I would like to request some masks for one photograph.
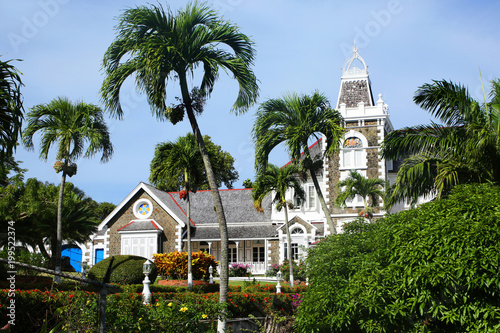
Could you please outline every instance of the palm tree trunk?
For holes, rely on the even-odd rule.
[[[293,266],[292,257],[291,237],[289,227],[288,214],[288,210],[286,204],[286,202],[284,202],[285,216],[285,222],[287,238],[288,248],[287,255],[290,267],[289,269],[290,277],[290,287],[293,288],[294,286]]]
[[[66,173],[63,168],[62,174],[62,178],[59,191],[58,206],[57,216],[56,239],[56,250],[53,254],[53,258],[55,258],[55,271],[59,273],[61,272],[61,266],[62,242],[62,219],[63,197],[66,179]],[[61,277],[57,275],[53,278],[55,283],[60,283]],[[67,160],[63,163],[66,169],[68,162]]]
[[[336,228],[325,200],[322,194],[320,186],[317,178],[316,173],[312,166],[312,160],[310,154],[309,149],[306,144],[304,147],[304,157],[309,159],[310,163],[308,164],[310,165],[309,170],[319,201],[326,218],[331,234],[337,234]]]
[[[193,132],[196,139],[203,159],[208,180],[214,202],[215,208],[219,223],[221,242],[220,263],[221,261],[219,303],[224,305],[227,301],[228,293],[229,270],[228,261],[228,233],[226,220],[220,195],[215,179],[215,177],[205,144],[195,116],[192,107],[185,74],[178,73],[179,75],[182,97]],[[219,316],[217,333],[226,333],[226,312],[223,310]]]
[[[191,238],[190,217],[190,204],[189,189],[190,188],[186,187],[187,210],[187,247],[188,256],[187,260],[188,276],[188,289],[192,289],[193,285],[192,268],[192,259]]]

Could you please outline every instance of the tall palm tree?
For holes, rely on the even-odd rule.
[[[285,144],[292,158],[297,164],[301,159],[301,153],[303,152],[304,167],[308,170],[316,190],[317,195],[324,213],[330,230],[332,234],[336,233],[335,227],[317,179],[317,170],[315,161],[313,161],[308,146],[309,140],[312,136],[319,140],[318,133],[324,134],[326,141],[326,155],[332,157],[338,149],[340,140],[343,136],[344,131],[341,125],[342,117],[339,112],[331,108],[327,98],[319,92],[315,92],[311,95],[299,95],[294,93],[288,94],[281,98],[270,99],[261,104],[257,113],[257,118],[253,128],[253,136],[256,146],[256,169],[266,168],[270,152],[281,143]]]
[[[217,13],[204,4],[191,3],[174,15],[170,9],[165,10],[161,5],[141,6],[126,10],[119,18],[117,29],[117,37],[105,53],[103,64],[106,76],[101,89],[101,94],[106,107],[111,114],[119,117],[123,115],[119,99],[120,88],[128,77],[135,73],[136,86],[138,90],[145,93],[152,112],[160,119],[167,117],[176,122],[179,118],[179,113],[187,115],[201,152],[213,197],[221,232],[221,273],[220,302],[225,303],[227,299],[228,285],[228,241],[226,220],[211,164],[195,115],[193,101],[189,93],[188,76],[193,77],[195,69],[200,66],[203,74],[200,90],[204,96],[209,96],[219,75],[219,68],[232,74],[239,84],[239,93],[232,110],[236,112],[244,112],[255,102],[258,95],[258,87],[256,78],[251,68],[254,58],[253,42],[233,24],[220,18]],[[178,79],[182,103],[174,108],[166,108],[166,88],[168,81]],[[220,332],[225,331],[225,320],[220,320],[218,326]]]
[[[256,181],[253,184],[252,194],[255,206],[258,210],[262,210],[262,202],[265,197],[271,193],[273,194],[273,203],[276,203],[278,212],[284,209],[285,217],[285,226],[287,237],[288,250],[287,255],[290,266],[290,286],[294,288],[293,263],[292,258],[291,239],[289,227],[288,212],[288,205],[294,205],[286,201],[286,194],[289,189],[293,189],[295,201],[299,203],[305,200],[305,194],[300,181],[297,177],[299,170],[298,166],[294,164],[289,164],[281,168],[273,164],[268,164],[266,168],[259,171]]]
[[[336,199],[336,203],[340,205],[346,206],[346,201],[352,200],[358,195],[363,198],[364,208],[365,212],[368,216],[368,217],[371,222],[372,214],[369,208],[377,207],[380,198],[384,198],[385,193],[383,189],[386,183],[384,180],[377,178],[366,178],[354,170],[351,170],[348,177],[337,184],[340,190],[340,192]]]
[[[34,150],[33,138],[36,133],[40,133],[41,137],[40,146],[40,158],[47,160],[51,146],[57,146],[56,162],[54,166],[57,173],[62,172],[62,177],[59,192],[57,215],[57,245],[55,251],[55,271],[60,272],[61,266],[63,195],[67,176],[71,177],[76,174],[77,168],[75,161],[82,156],[89,158],[102,151],[101,163],[108,161],[113,152],[108,129],[103,117],[103,112],[98,106],[81,102],[73,103],[65,97],[59,97],[46,104],[35,105],[27,115],[28,124],[22,136],[23,144],[27,149]],[[56,277],[57,282],[61,279]]]
[[[0,61],[0,167],[3,168],[3,164],[12,154],[16,147],[18,139],[21,133],[21,129],[23,117],[23,110],[22,97],[20,89],[23,84],[21,80],[19,71],[14,66],[10,64],[11,60],[6,61]]]
[[[490,95],[490,102],[480,103],[470,96],[466,87],[444,80],[422,85],[417,91],[413,99],[415,103],[444,123],[442,125],[434,123],[404,128],[390,133],[385,139],[381,148],[382,157],[388,159],[404,159],[391,195],[387,199],[386,205],[390,206],[402,200],[406,200],[412,205],[416,204],[419,197],[428,195],[440,197],[447,194],[456,185],[465,183],[486,182],[500,182],[500,176],[500,80],[493,80]]]
[[[159,183],[164,184],[174,184],[178,183],[179,178],[182,178],[183,196],[187,203],[186,225],[187,229],[188,267],[188,288],[191,289],[193,285],[192,272],[191,224],[190,213],[190,191],[196,191],[201,185],[205,178],[202,157],[193,134],[187,134],[186,136],[180,137],[174,142],[167,142],[158,144],[155,150],[155,155],[151,163],[150,180],[154,186]]]

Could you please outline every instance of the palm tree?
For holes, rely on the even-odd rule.
[[[208,97],[213,89],[221,68],[232,74],[239,84],[239,93],[232,110],[236,112],[244,112],[255,102],[258,95],[257,79],[251,69],[254,59],[253,43],[246,35],[242,34],[237,26],[222,19],[205,4],[191,3],[174,15],[169,9],[165,11],[161,5],[148,7],[142,6],[126,10],[119,18],[117,29],[117,37],[105,53],[103,64],[106,76],[101,89],[101,94],[107,110],[113,115],[120,117],[123,115],[119,99],[120,88],[128,77],[135,73],[136,86],[138,90],[145,93],[152,111],[160,120],[166,117],[175,122],[180,118],[178,114],[187,114],[202,155],[220,226],[221,238],[221,270],[220,303],[226,303],[228,288],[228,241],[226,221],[212,166],[195,115],[195,109],[189,91],[188,76],[194,77],[194,70],[200,66],[203,74],[200,90],[202,95]],[[173,108],[166,108],[166,88],[168,81],[178,78],[182,103]],[[225,319],[219,321],[218,331],[225,331]]]
[[[21,133],[21,129],[23,117],[23,113],[22,96],[19,90],[23,84],[20,77],[20,74],[16,68],[10,64],[11,60],[6,61],[0,61],[0,164],[3,169],[3,164],[12,154],[16,147],[18,139]]]
[[[370,210],[377,206],[379,202],[379,198],[384,198],[384,191],[385,181],[378,178],[366,178],[354,170],[351,170],[348,177],[337,184],[340,190],[340,192],[336,199],[336,203],[340,205],[346,206],[346,201],[352,200],[358,195],[362,197],[363,199],[365,215],[371,222],[372,217],[372,213]]]
[[[180,137],[174,142],[169,142],[158,144],[155,150],[155,155],[151,163],[151,169],[150,180],[155,187],[157,183],[166,184],[176,184],[180,178],[182,179],[183,191],[181,192],[187,203],[186,225],[187,229],[188,265],[188,288],[191,289],[193,285],[192,272],[191,226],[190,211],[190,197],[189,192],[198,189],[203,182],[204,178],[203,160],[195,138],[193,134],[187,134],[186,136]]]
[[[414,97],[414,102],[445,124],[441,125],[435,123],[404,128],[390,133],[383,142],[381,152],[383,158],[396,160],[404,159],[391,195],[387,199],[386,205],[391,206],[402,200],[406,200],[412,205],[416,204],[419,197],[426,195],[441,197],[447,194],[456,185],[465,183],[500,182],[500,80],[493,80],[490,95],[491,101],[487,103],[481,103],[471,98],[466,87],[443,80],[420,86]]]
[[[33,138],[36,133],[41,133],[40,152],[40,158],[47,160],[51,146],[57,145],[56,162],[54,166],[57,173],[62,172],[62,177],[59,192],[57,215],[57,244],[53,258],[55,258],[55,271],[60,272],[61,266],[62,227],[63,209],[63,197],[66,180],[66,176],[72,177],[78,171],[75,162],[81,156],[89,158],[102,151],[101,163],[108,161],[113,152],[108,129],[104,120],[102,110],[97,106],[81,102],[73,103],[65,97],[59,97],[47,104],[42,104],[34,106],[27,115],[28,123],[22,137],[24,146],[30,150],[34,150]],[[56,277],[57,282],[61,279]],[[84,145],[88,145],[87,150]]]
[[[312,159],[308,146],[309,138],[314,137],[319,140],[317,133],[325,135],[327,145],[325,154],[331,158],[338,149],[340,140],[343,136],[344,131],[341,125],[342,117],[339,112],[331,108],[327,99],[324,95],[315,91],[311,96],[307,95],[287,94],[282,98],[270,99],[261,104],[257,113],[257,118],[253,128],[253,136],[256,146],[256,170],[266,167],[270,152],[279,144],[284,142],[293,160],[297,163],[301,160],[301,152],[303,152],[303,159],[304,167],[308,170],[314,185],[331,233],[336,233],[335,227],[318,182],[317,175],[317,164]]]
[[[305,194],[300,181],[297,177],[299,170],[298,166],[294,164],[289,164],[281,168],[273,164],[268,164],[266,169],[261,169],[257,176],[256,180],[253,184],[252,194],[255,206],[258,210],[262,210],[262,201],[268,194],[273,193],[273,203],[277,203],[277,211],[284,209],[285,217],[285,226],[287,237],[288,249],[287,254],[290,265],[290,286],[294,287],[293,267],[290,230],[289,232],[288,205],[294,205],[286,201],[286,193],[289,189],[293,189],[295,201],[299,203],[305,200]]]

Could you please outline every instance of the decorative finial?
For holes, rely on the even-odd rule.
[[[356,42],[354,39],[353,48],[353,53],[358,53],[358,45],[357,47]]]

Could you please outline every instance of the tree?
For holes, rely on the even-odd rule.
[[[13,60],[7,61],[0,61],[0,164],[3,168],[4,161],[10,157],[16,148],[18,139],[21,134],[21,130],[24,111],[22,97],[20,90],[23,85],[21,80],[19,71],[9,63]]]
[[[488,103],[481,103],[471,98],[466,87],[443,80],[420,86],[413,98],[414,102],[444,123],[443,125],[434,123],[404,128],[390,133],[386,137],[381,148],[382,157],[388,159],[404,159],[398,174],[393,191],[386,204],[390,206],[402,200],[406,200],[415,205],[419,197],[427,195],[442,197],[448,194],[453,187],[459,184],[493,182],[497,183],[500,179],[500,80],[492,80],[492,88],[489,95],[492,100]]]
[[[56,228],[54,221],[57,217],[58,187],[52,184],[42,182],[34,178],[30,178],[26,182],[18,181],[0,188],[0,212],[2,229],[6,232],[8,223],[14,223],[16,231],[16,240],[24,245],[28,245],[34,248],[38,247],[42,255],[48,259],[54,258],[57,243]],[[62,239],[70,243],[84,243],[96,231],[99,221],[97,207],[97,203],[90,198],[86,196],[84,192],[77,188],[71,183],[65,183],[62,218]],[[47,245],[52,251],[52,257],[49,253]]]
[[[202,157],[193,134],[187,134],[186,136],[180,137],[174,142],[168,142],[157,145],[155,151],[155,155],[151,163],[151,169],[150,180],[155,187],[158,183],[178,186],[179,180],[182,180],[182,190],[180,195],[187,203],[186,223],[187,233],[187,243],[188,251],[187,268],[188,288],[191,289],[193,285],[192,266],[191,232],[190,203],[190,191],[196,191],[206,180],[206,176],[204,172]]]
[[[373,215],[371,210],[379,204],[379,198],[384,198],[384,192],[383,188],[385,185],[385,181],[377,178],[366,178],[354,170],[351,170],[348,178],[340,181],[337,185],[340,190],[340,192],[336,199],[336,203],[340,205],[346,206],[346,201],[351,201],[358,195],[363,198],[365,216],[371,221]]]
[[[500,208],[500,187],[489,184],[468,184],[455,187],[447,198],[423,204],[414,209],[388,215],[374,224],[355,222],[346,233],[327,238],[310,251],[307,259],[310,284],[308,292],[304,294],[299,308],[294,332],[496,332],[500,326],[500,303],[497,296],[500,291],[500,276],[498,272],[500,253],[498,246],[500,240],[498,212]]]
[[[66,176],[72,177],[78,171],[75,162],[81,156],[89,158],[102,151],[101,163],[108,161],[113,152],[108,129],[104,120],[102,110],[97,106],[81,102],[73,103],[64,97],[59,97],[46,104],[40,104],[33,107],[27,115],[28,124],[22,137],[24,146],[30,150],[34,150],[33,137],[39,132],[41,136],[40,149],[40,158],[47,160],[51,146],[57,145],[56,163],[53,165],[57,173],[62,172],[62,179],[60,184],[57,214],[57,244],[55,250],[55,271],[60,272],[61,268],[62,233],[63,202]],[[57,283],[60,278],[56,277]],[[86,150],[84,145],[88,145]]]
[[[286,201],[286,192],[292,188],[293,194],[296,202],[301,203],[305,198],[305,194],[300,181],[297,177],[298,171],[297,165],[293,164],[289,164],[281,168],[278,167],[273,164],[268,164],[267,167],[259,172],[253,186],[252,194],[255,206],[258,210],[262,210],[262,202],[267,195],[273,194],[273,203],[276,203],[276,207],[279,212],[284,208],[285,218],[285,227],[287,238],[288,249],[287,254],[290,265],[290,286],[294,288],[293,265],[291,243],[291,239],[289,227],[288,212],[288,206],[294,204]]]
[[[169,167],[172,163],[178,164],[169,155],[170,150],[180,139],[179,137],[177,142],[170,142],[158,144],[155,150],[155,154],[150,166],[150,182],[159,189],[169,192],[174,191],[181,191],[184,187],[184,176],[182,169],[178,169]],[[222,150],[221,146],[214,144],[209,136],[205,134],[204,139],[215,176],[217,187],[224,185],[228,188],[232,188],[234,183],[238,178],[238,173],[234,167],[234,158],[227,152]],[[200,157],[199,163],[196,167],[200,169],[200,174],[197,180],[196,188],[191,189],[208,190],[209,188],[208,180],[201,156]],[[195,137],[188,134],[190,140],[194,140],[196,147],[192,148],[199,152]]]
[[[303,167],[308,170],[315,187],[318,198],[332,234],[336,234],[336,229],[325,201],[316,175],[318,170],[316,161],[312,160],[308,144],[311,137],[318,139],[318,132],[326,137],[326,155],[332,157],[338,149],[340,139],[343,137],[344,132],[341,126],[342,120],[340,113],[330,107],[328,100],[322,93],[314,92],[311,96],[292,93],[276,99],[270,99],[261,104],[257,112],[257,118],[253,128],[253,136],[256,146],[256,170],[267,167],[269,153],[280,143],[285,143],[293,161],[298,164],[302,159]]]
[[[121,118],[123,114],[119,100],[119,91],[124,81],[135,72],[137,90],[146,93],[152,112],[160,119],[174,117],[178,119],[179,113],[187,115],[202,155],[220,226],[221,236],[221,268],[220,303],[226,303],[228,288],[228,241],[226,221],[212,166],[195,115],[195,111],[188,87],[188,76],[194,76],[194,71],[199,65],[203,75],[200,90],[202,95],[208,97],[213,89],[221,68],[232,74],[239,84],[239,93],[232,110],[236,112],[244,112],[255,102],[258,95],[258,87],[255,75],[251,69],[254,59],[253,42],[239,30],[237,26],[220,18],[217,13],[204,4],[191,3],[175,14],[159,5],[142,6],[126,10],[119,18],[117,29],[117,37],[105,53],[103,64],[106,76],[101,89],[101,94],[107,110],[113,115]],[[178,79],[181,94],[182,104],[173,109],[166,107],[166,88],[169,80]],[[226,322],[222,315],[218,325],[218,332],[225,331]]]

